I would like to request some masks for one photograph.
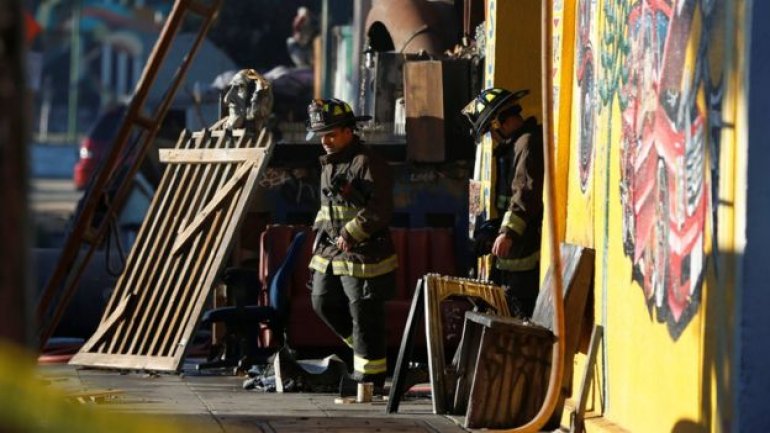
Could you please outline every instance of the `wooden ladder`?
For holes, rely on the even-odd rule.
[[[36,315],[40,348],[44,347],[56,328],[77,288],[79,282],[92,255],[102,242],[110,227],[110,220],[116,217],[131,189],[133,179],[157,133],[161,123],[199,48],[224,0],[176,0],[141,76],[123,122],[110,150],[87,189],[79,210],[75,216],[75,223],[66,241],[56,266],[45,287],[37,306]],[[200,27],[189,51],[180,64],[160,103],[151,114],[145,114],[148,94],[188,13],[200,18]],[[127,171],[121,171],[124,156],[128,154],[130,140],[136,140],[135,156],[129,164]],[[105,212],[97,215],[97,211]]]

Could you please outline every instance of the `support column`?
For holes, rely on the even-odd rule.
[[[0,189],[3,195],[3,215],[0,219],[0,302],[0,339],[7,340],[29,347],[30,339],[29,307],[31,295],[27,258],[29,254],[27,187],[27,162],[26,149],[28,109],[25,94],[26,87],[22,64],[24,57],[21,0],[5,0],[0,3],[0,15],[8,19],[0,20],[0,46],[4,47],[0,52],[0,88],[4,89],[0,94],[0,176]]]

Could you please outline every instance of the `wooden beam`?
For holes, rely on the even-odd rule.
[[[172,164],[176,163],[193,164],[220,163],[228,163],[248,161],[256,162],[264,152],[260,149],[252,148],[238,148],[234,149],[159,149],[159,157],[161,162]]]
[[[106,319],[102,321],[100,325],[91,337],[81,349],[84,352],[90,351],[92,348],[100,343],[108,331],[117,321],[123,317],[130,302],[134,297],[134,293],[129,293],[124,297],[122,298],[112,313]]]
[[[574,410],[570,415],[570,433],[581,433],[585,431],[584,425],[586,404],[588,399],[589,387],[594,375],[594,368],[596,364],[596,360],[598,351],[598,347],[603,337],[603,327],[600,325],[594,325],[590,341],[587,357],[578,395],[578,399]]]
[[[183,231],[178,234],[171,251],[172,255],[177,254],[180,250],[201,227],[208,218],[222,203],[235,189],[239,185],[246,175],[254,166],[253,161],[246,161],[236,172],[233,176],[195,218]]]

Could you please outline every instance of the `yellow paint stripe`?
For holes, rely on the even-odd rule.
[[[377,263],[356,263],[344,260],[336,259],[332,261],[332,268],[334,275],[346,275],[361,278],[370,278],[385,274],[398,268],[397,256],[395,254]]]

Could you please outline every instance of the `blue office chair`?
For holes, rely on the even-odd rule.
[[[234,301],[235,305],[208,310],[202,315],[201,326],[208,326],[213,323],[223,322],[226,327],[225,346],[217,359],[198,364],[197,369],[224,367],[236,367],[236,370],[246,370],[254,364],[264,363],[270,355],[286,343],[286,325],[288,320],[289,302],[288,290],[292,275],[307,234],[301,230],[295,234],[283,261],[269,279],[269,305],[265,306],[255,305],[261,288],[256,269],[248,268],[229,268],[225,271],[222,279]],[[262,324],[268,325],[276,344],[274,348],[261,349],[256,346]]]

